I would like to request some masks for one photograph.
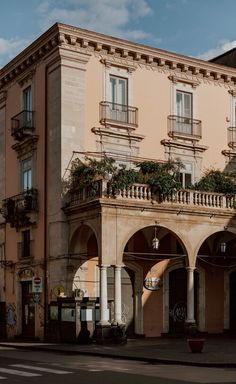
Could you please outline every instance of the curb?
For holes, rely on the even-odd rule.
[[[2,347],[18,349],[25,349],[39,351],[43,352],[64,354],[73,355],[77,355],[94,356],[104,358],[111,358],[128,360],[133,361],[140,361],[145,362],[151,364],[180,365],[201,367],[212,368],[236,368],[236,363],[216,362],[198,362],[182,360],[172,359],[157,358],[141,356],[127,355],[122,355],[120,354],[103,352],[78,350],[74,350],[63,348],[54,348],[46,346],[38,346],[14,344],[0,343],[1,348]]]

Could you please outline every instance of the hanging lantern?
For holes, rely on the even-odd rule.
[[[158,250],[160,241],[159,240],[157,237],[157,228],[155,225],[155,234],[153,239],[152,240],[152,247],[154,250]]]
[[[224,242],[220,243],[220,249],[221,253],[225,253],[226,251],[226,244],[227,243]]]

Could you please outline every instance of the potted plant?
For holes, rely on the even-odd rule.
[[[191,352],[194,353],[201,353],[203,350],[205,342],[205,339],[200,336],[198,332],[196,324],[193,324],[189,325],[189,334],[187,340],[188,345]]]

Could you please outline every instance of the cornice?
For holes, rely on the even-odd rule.
[[[11,81],[22,76],[26,72],[28,68],[33,68],[34,65],[50,54],[59,47],[83,53],[94,53],[104,60],[106,65],[117,62],[122,66],[129,67],[132,71],[139,66],[145,66],[151,69],[158,69],[163,71],[167,71],[171,74],[174,73],[175,77],[183,75],[195,77],[194,85],[198,83],[200,78],[207,82],[215,82],[223,84],[230,90],[235,91],[236,81],[236,69],[190,57],[143,45],[79,28],[59,23],[55,24],[4,67],[0,71],[0,87],[4,87]]]
[[[98,135],[113,137],[120,139],[121,138],[133,140],[138,142],[142,141],[145,137],[144,135],[138,134],[133,131],[128,129],[124,129],[123,132],[114,131],[108,128],[104,127],[94,127],[90,130],[94,133]]]
[[[201,152],[200,153],[205,151],[209,148],[207,146],[194,142],[184,142],[175,140],[167,139],[169,140],[164,139],[162,141],[161,139],[161,144],[166,147],[176,148],[180,148],[189,150],[197,152]]]

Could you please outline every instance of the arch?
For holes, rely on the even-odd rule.
[[[119,256],[121,261],[122,260],[123,262],[123,257],[124,251],[128,243],[134,236],[140,234],[144,235],[143,234],[144,231],[150,229],[155,228],[155,224],[151,224],[153,225],[139,226],[138,230],[133,230],[125,234],[125,239],[121,242],[120,247]],[[183,250],[184,254],[188,255],[188,253],[185,241],[183,240],[182,236],[173,231],[168,227],[161,225],[157,225],[159,233],[164,230],[166,233],[164,234],[170,233],[180,244]],[[154,237],[154,233],[150,231],[149,232],[151,235],[149,239],[150,244],[151,243],[151,239]],[[148,238],[145,239],[148,240]]]

